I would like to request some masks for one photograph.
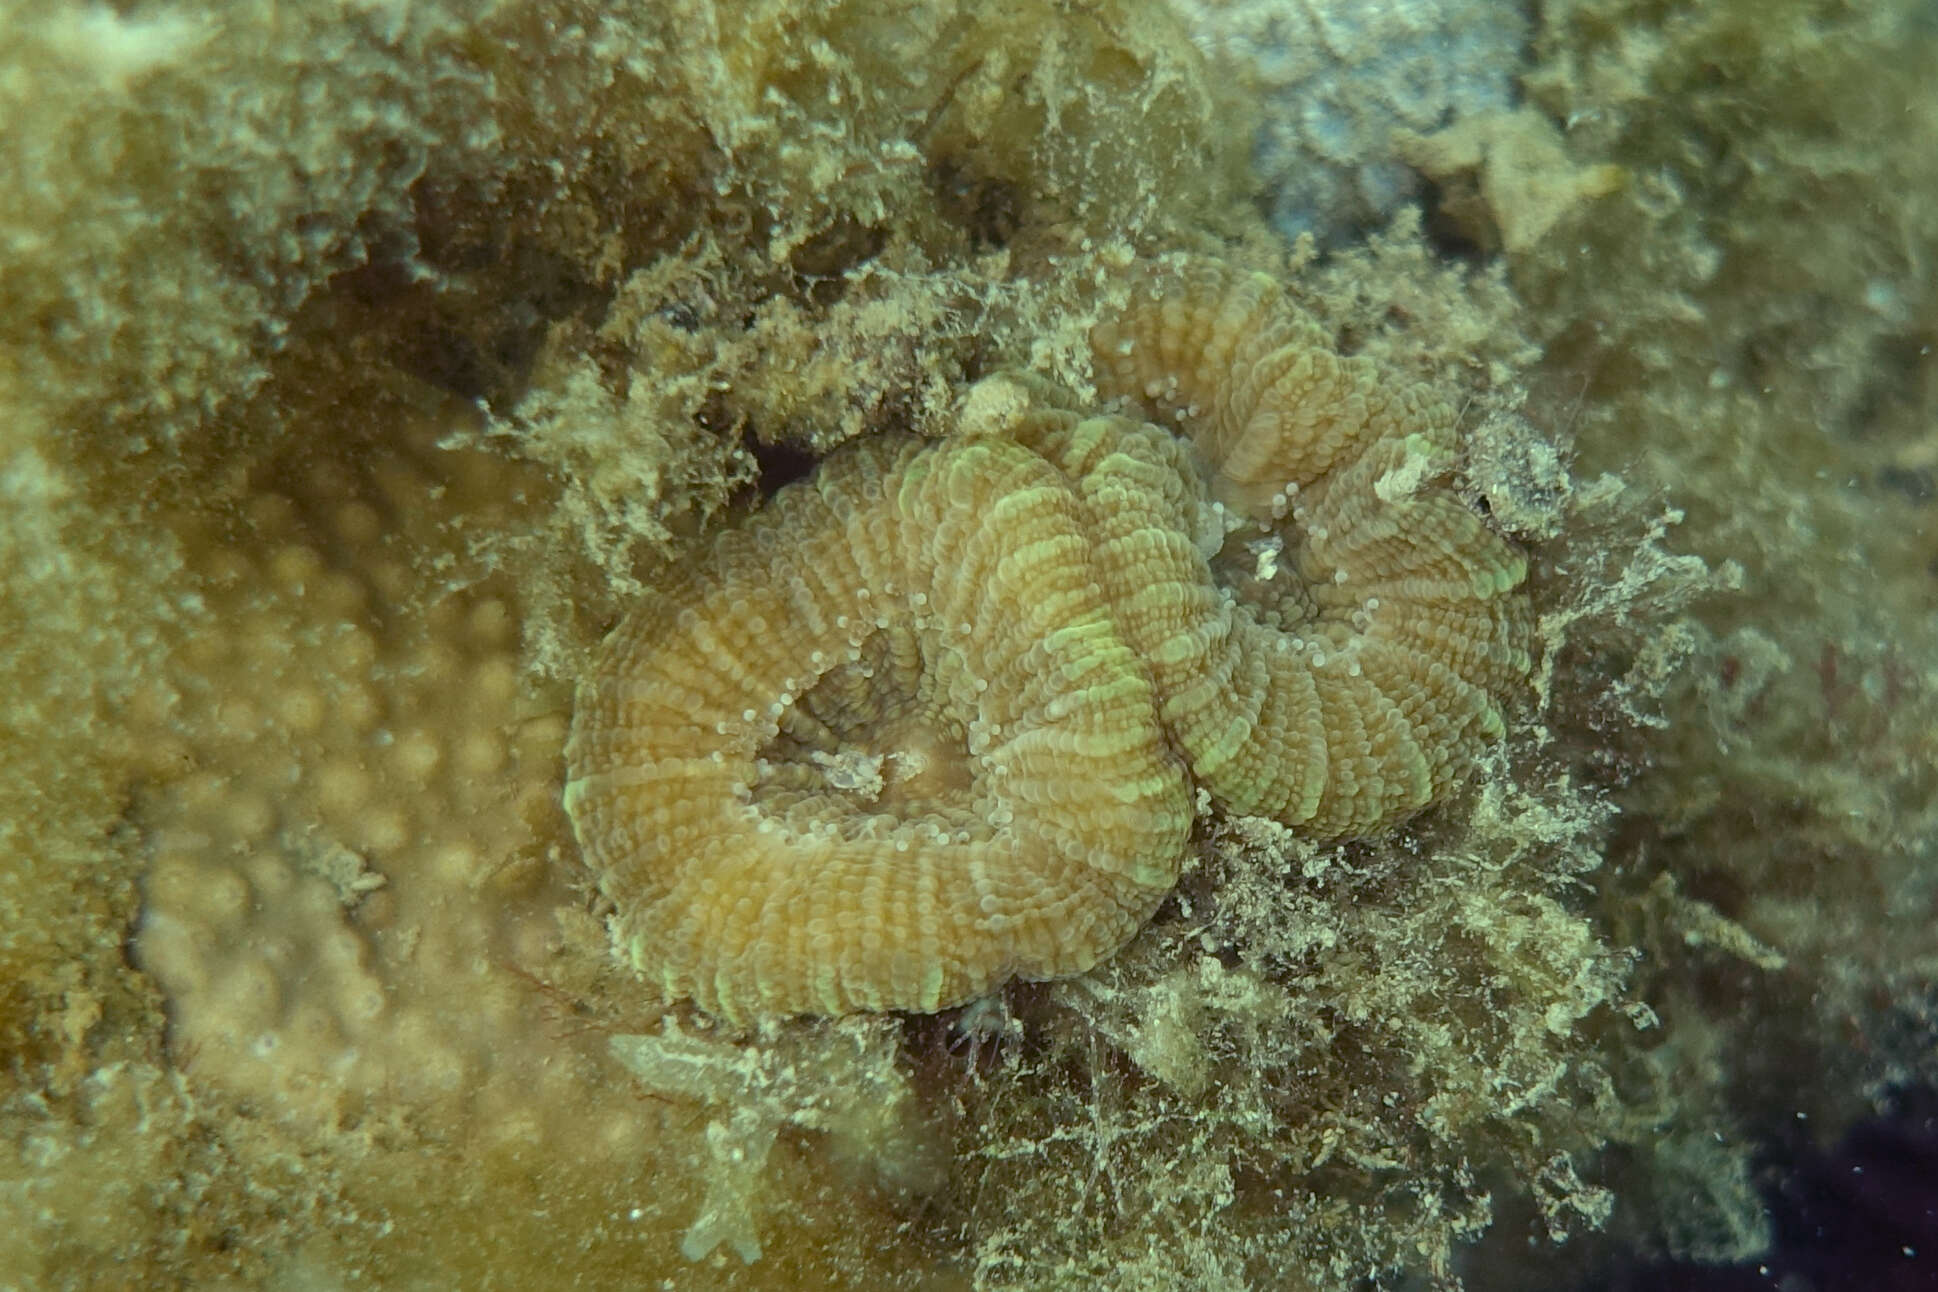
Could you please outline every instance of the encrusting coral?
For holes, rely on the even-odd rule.
[[[1013,977],[1047,979],[1084,971],[1130,939],[1177,879],[1191,818],[1188,787],[1166,735],[1215,799],[1328,839],[1372,833],[1439,796],[1503,724],[1496,703],[1530,668],[1523,559],[1437,480],[1451,467],[1452,411],[1360,360],[1339,357],[1291,313],[1272,282],[1203,261],[1142,288],[1126,316],[1093,332],[1103,390],[1136,397],[1191,438],[1130,420],[1027,408],[1030,382],[1016,383],[1011,417],[942,443],[878,441],[848,447],[632,610],[579,694],[564,800],[585,854],[613,905],[616,941],[664,992],[727,1018],[897,1008],[933,1011],[983,994]],[[1228,548],[1253,553],[1250,572],[1228,579]]]

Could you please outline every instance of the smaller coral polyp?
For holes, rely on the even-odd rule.
[[[1048,435],[1044,451],[1071,464],[1107,544],[1104,562],[1128,635],[1152,668],[1166,725],[1201,783],[1230,810],[1272,817],[1317,839],[1371,835],[1441,796],[1465,771],[1475,751],[1505,729],[1498,702],[1529,676],[1532,632],[1524,557],[1441,483],[1454,466],[1455,414],[1427,389],[1331,351],[1317,325],[1295,314],[1272,279],[1197,261],[1176,272],[1150,274],[1123,317],[1098,325],[1091,337],[1101,391],[1188,435],[1189,450],[1154,428],[1097,420]],[[1169,471],[1193,484],[1156,490],[1134,483]],[[1211,533],[1197,548],[1165,536]]]
[[[1203,262],[1142,283],[1128,313],[1094,331],[1100,386],[1164,425],[1035,408],[937,444],[882,439],[849,445],[753,519],[727,531],[615,630],[581,692],[567,759],[566,810],[607,898],[619,948],[664,994],[724,1017],[950,1007],[1016,979],[1082,973],[1131,938],[1177,879],[1191,818],[1188,772],[1223,805],[1330,839],[1374,833],[1441,796],[1503,725],[1499,703],[1530,670],[1524,559],[1440,482],[1452,467],[1453,416],[1427,393],[1330,351],[1269,280]],[[970,404],[1028,410],[1031,382],[1013,391]]]

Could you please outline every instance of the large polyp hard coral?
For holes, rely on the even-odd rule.
[[[784,490],[751,522],[721,534],[703,560],[636,609],[607,642],[602,662],[579,696],[565,800],[584,850],[613,906],[616,941],[666,992],[726,1018],[900,1008],[935,1010],[981,995],[1013,976],[1048,978],[1084,971],[1132,936],[1175,882],[1192,813],[1186,777],[1162,738],[1146,672],[1118,635],[1102,598],[1079,502],[1049,463],[1011,443],[972,441],[936,446],[886,440],[854,444],[826,460],[811,480]]]
[[[1332,352],[1268,280],[1205,264],[1143,284],[1126,316],[1094,330],[1100,385],[1189,437],[1155,424],[1030,407],[1031,381],[982,402],[1010,413],[938,445],[889,439],[852,444],[713,546],[628,615],[582,688],[567,757],[566,809],[608,899],[619,945],[665,992],[722,1016],[945,1008],[1010,980],[1081,973],[1128,940],[1175,882],[1191,821],[1189,773],[1231,811],[1270,815],[1317,838],[1375,832],[1440,796],[1503,725],[1498,703],[1530,670],[1524,560],[1448,488],[1454,416],[1422,391]]]
[[[1041,447],[1075,475],[1104,541],[1098,557],[1128,636],[1152,668],[1164,720],[1200,782],[1231,810],[1274,817],[1317,838],[1371,834],[1439,797],[1504,725],[1497,701],[1527,677],[1531,664],[1525,559],[1441,482],[1452,466],[1455,414],[1427,390],[1331,350],[1318,327],[1294,312],[1272,280],[1197,261],[1179,271],[1151,273],[1123,315],[1091,333],[1100,390],[1189,435],[1190,450],[1120,420],[1093,420],[1048,432]],[[1179,489],[1169,479],[1202,477],[1203,489]]]

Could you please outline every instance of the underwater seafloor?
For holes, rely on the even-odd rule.
[[[284,0],[0,0],[0,1273],[2,1288],[1921,1288],[1938,1285],[1938,97],[1938,11],[1926,0],[1660,0],[889,3]],[[605,628],[699,534],[857,435],[946,432],[977,376],[1016,367],[1088,391],[1087,328],[1123,303],[1127,268],[1181,250],[1273,273],[1338,339],[1461,407],[1463,489],[1529,552],[1541,648],[1534,688],[1470,787],[1382,839],[1321,848],[1263,821],[1205,815],[1180,890],[1132,945],[1084,978],[1009,988],[1000,1007],[772,1025],[747,1038],[653,1005],[609,949],[558,798],[573,686]]]

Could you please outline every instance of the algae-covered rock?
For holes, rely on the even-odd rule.
[[[0,0],[0,404],[0,1267],[25,1287],[351,1285],[1308,1288],[1565,1280],[1593,1232],[1719,1260],[1766,1241],[1748,1146],[1801,1111],[1831,1134],[1890,1082],[1934,1078],[1933,471],[1938,193],[1926,7],[1572,0],[1506,16],[1484,107],[1506,106],[1497,64],[1527,59],[1516,113],[1419,122],[1382,146],[1430,180],[1382,233],[1288,246],[1258,212],[1251,113],[1167,5],[913,3],[125,3]],[[1458,409],[1451,486],[1527,550],[1539,641],[1534,695],[1451,801],[1375,839],[1327,848],[1202,800],[1183,882],[1138,940],[1089,975],[948,1012],[732,1030],[654,1006],[616,959],[558,799],[574,680],[626,605],[704,537],[852,438],[946,432],[978,377],[1027,370],[1091,402],[1090,327],[1126,301],[1130,266],[1182,250],[1275,275],[1330,339]]]

